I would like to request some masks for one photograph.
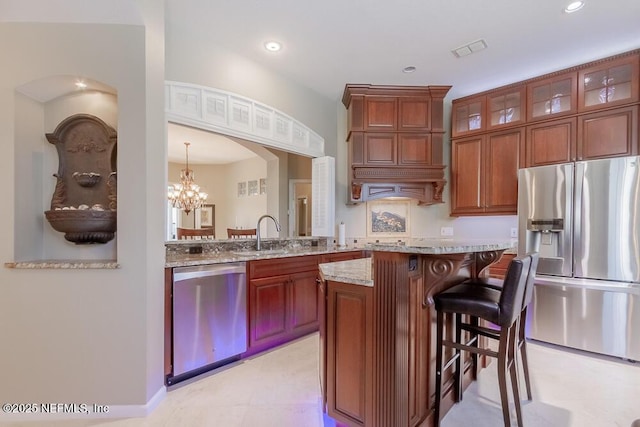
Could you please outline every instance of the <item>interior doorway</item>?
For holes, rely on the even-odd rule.
[[[312,198],[312,179],[289,179],[289,237],[312,236],[311,226]]]

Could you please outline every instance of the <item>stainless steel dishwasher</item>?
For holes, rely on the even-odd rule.
[[[173,274],[173,376],[167,379],[168,384],[174,383],[222,365],[224,361],[245,352],[247,348],[246,275],[246,262],[220,264],[175,268]]]

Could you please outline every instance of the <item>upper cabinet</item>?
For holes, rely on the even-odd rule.
[[[491,92],[481,96],[473,96],[453,101],[452,112],[452,136],[456,137],[472,135],[483,132],[517,125],[525,122],[525,110],[526,88],[524,84],[513,87]]]
[[[486,96],[476,96],[453,101],[452,112],[452,137],[467,135],[483,131],[486,129]]]
[[[493,130],[503,127],[517,125],[525,122],[525,90],[526,88],[523,84],[516,87],[491,93],[487,95],[487,119],[488,117],[487,130]]]
[[[579,111],[588,111],[637,102],[639,98],[640,67],[638,54],[613,60],[599,62],[580,71],[579,76],[579,95]]]
[[[452,137],[451,172],[451,215],[517,214],[517,168],[546,165],[593,159],[634,155],[640,153],[638,123],[640,116],[640,49],[612,57],[574,67],[458,99],[452,101],[451,133]]]
[[[548,119],[570,114],[575,114],[577,110],[577,72],[574,71],[534,81],[527,85],[527,120],[531,121]]]
[[[444,131],[443,114],[443,98],[451,87],[447,86],[392,86],[346,85],[343,102],[347,110],[348,130],[347,134],[349,171],[349,203],[357,203],[384,197],[408,197],[417,199],[420,204],[442,203],[442,191],[444,187],[443,140]]]

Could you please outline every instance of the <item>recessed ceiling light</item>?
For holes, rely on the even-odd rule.
[[[280,50],[281,50],[282,46],[281,43],[274,41],[269,41],[264,44],[265,49],[272,52],[276,52]]]
[[[87,86],[87,84],[81,81],[77,81],[75,84],[75,86],[79,89],[85,89]]]
[[[416,67],[414,66],[408,66],[402,69],[404,70],[401,70],[405,73],[412,73],[416,71]]]
[[[572,13],[577,11],[581,9],[584,5],[584,1],[574,1],[570,3],[564,8],[565,13]]]

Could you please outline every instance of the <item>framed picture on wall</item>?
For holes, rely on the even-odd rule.
[[[247,192],[247,183],[245,182],[239,182],[237,185],[237,195],[238,197],[242,197],[246,196]]]
[[[215,205],[211,204],[203,205],[200,210],[200,228],[210,228],[214,227],[215,223]]]
[[[367,237],[408,237],[410,234],[410,201],[375,201],[367,202]]]
[[[259,191],[261,195],[264,194],[266,194],[266,178],[263,178],[259,180],[259,187],[260,187]]]
[[[258,181],[256,180],[250,180],[252,181],[248,181],[248,195],[250,196],[254,196],[258,195]]]

